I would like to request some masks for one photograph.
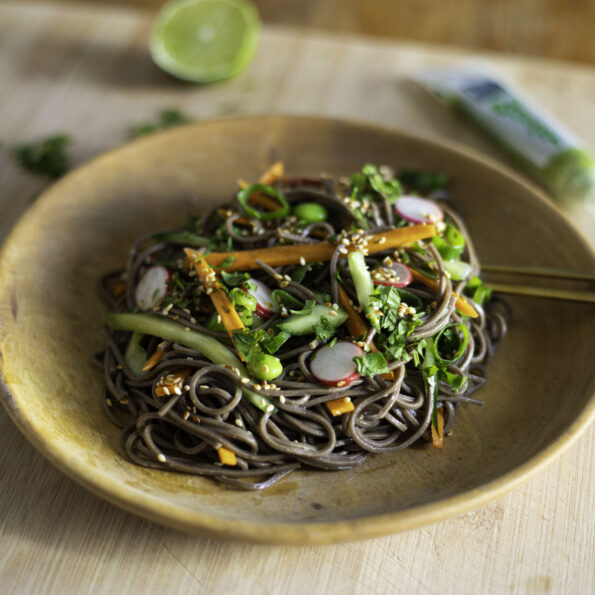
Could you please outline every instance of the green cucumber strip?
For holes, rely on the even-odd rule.
[[[277,324],[278,328],[292,335],[301,336],[311,334],[315,334],[315,326],[321,324],[322,318],[326,321],[334,328],[340,326],[347,318],[347,313],[342,309],[335,310],[331,307],[316,304],[308,314],[295,314],[283,320]],[[336,312],[336,315],[330,314],[331,311]]]
[[[237,356],[229,349],[214,338],[194,330],[186,331],[184,326],[174,321],[148,314],[118,313],[110,313],[105,316],[106,324],[113,330],[129,331],[147,334],[178,343],[201,352],[204,356],[215,364],[223,366],[229,365],[238,369],[242,375],[249,376],[248,372]],[[243,388],[242,393],[252,405],[265,412],[273,404],[269,399]]]
[[[130,339],[128,346],[124,355],[124,359],[129,368],[135,375],[139,376],[144,373],[141,368],[147,360],[148,356],[146,350],[139,344],[144,334],[139,332],[133,332]]]
[[[453,260],[451,261],[445,261],[444,266],[445,270],[450,274],[450,278],[456,281],[465,280],[470,273],[471,269],[471,265],[466,262],[458,260]]]
[[[366,264],[364,254],[357,251],[353,251],[348,254],[347,258],[350,272],[356,291],[359,304],[363,309],[369,305],[370,297],[374,292],[374,286]]]

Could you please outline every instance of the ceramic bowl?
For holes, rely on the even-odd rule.
[[[186,214],[230,198],[237,178],[253,179],[274,160],[283,159],[287,171],[297,175],[346,174],[368,162],[448,172],[452,189],[483,262],[594,270],[595,260],[591,249],[552,205],[531,186],[496,163],[450,144],[363,124],[313,118],[265,117],[199,123],[147,137],[105,154],[65,177],[45,193],[20,221],[4,245],[0,261],[0,350],[4,405],[22,432],[46,457],[76,481],[115,504],[147,518],[189,532],[257,542],[305,544],[359,539],[411,529],[487,503],[540,469],[576,439],[594,416],[592,350],[595,322],[592,306],[527,298],[509,299],[513,312],[510,331],[490,365],[488,383],[478,395],[486,405],[461,407],[452,434],[443,449],[413,448],[394,456],[376,455],[358,469],[342,472],[299,471],[259,494],[227,490],[208,479],[136,467],[123,456],[119,431],[102,413],[102,375],[91,359],[104,345],[102,321],[105,310],[97,294],[98,277],[123,265],[129,244],[141,234],[184,223]]]

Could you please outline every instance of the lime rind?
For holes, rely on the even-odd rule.
[[[162,69],[175,77],[192,82],[211,83],[230,78],[242,72],[251,62],[257,47],[260,35],[261,24],[258,12],[252,4],[244,0],[176,0],[165,5],[158,15],[153,26],[150,43],[150,51],[153,61]]]

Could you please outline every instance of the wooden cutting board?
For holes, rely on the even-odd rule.
[[[66,478],[36,452],[0,410],[0,457],[3,492],[0,498],[0,587],[3,592],[36,593],[122,592],[213,593],[309,592],[388,593],[589,593],[594,577],[593,526],[593,430],[587,433],[552,466],[505,497],[471,513],[409,533],[352,544],[300,548],[239,545],[192,537],[149,523],[103,502]],[[187,86],[164,75],[151,64],[145,45],[150,19],[137,10],[53,4],[4,2],[0,8],[0,236],[4,236],[45,183],[17,169],[6,149],[15,143],[66,130],[73,135],[72,156],[75,165],[127,140],[127,128],[153,117],[161,109],[175,105],[197,119],[246,114],[293,113],[355,118],[454,140],[505,160],[483,137],[406,81],[408,71],[473,57],[465,51],[432,46],[387,42],[274,27],[266,27],[258,53],[248,72],[232,81],[210,87]],[[481,56],[501,71],[504,76],[534,96],[595,149],[595,69],[568,64],[505,56]],[[567,213],[591,242],[595,242],[594,219],[584,212]]]

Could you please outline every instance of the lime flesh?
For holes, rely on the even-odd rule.
[[[256,10],[247,0],[178,0],[165,5],[156,19],[151,36],[150,51],[154,62],[165,71],[179,78],[190,81],[205,83],[218,81],[238,75],[250,62],[257,47],[260,30],[260,20]]]

